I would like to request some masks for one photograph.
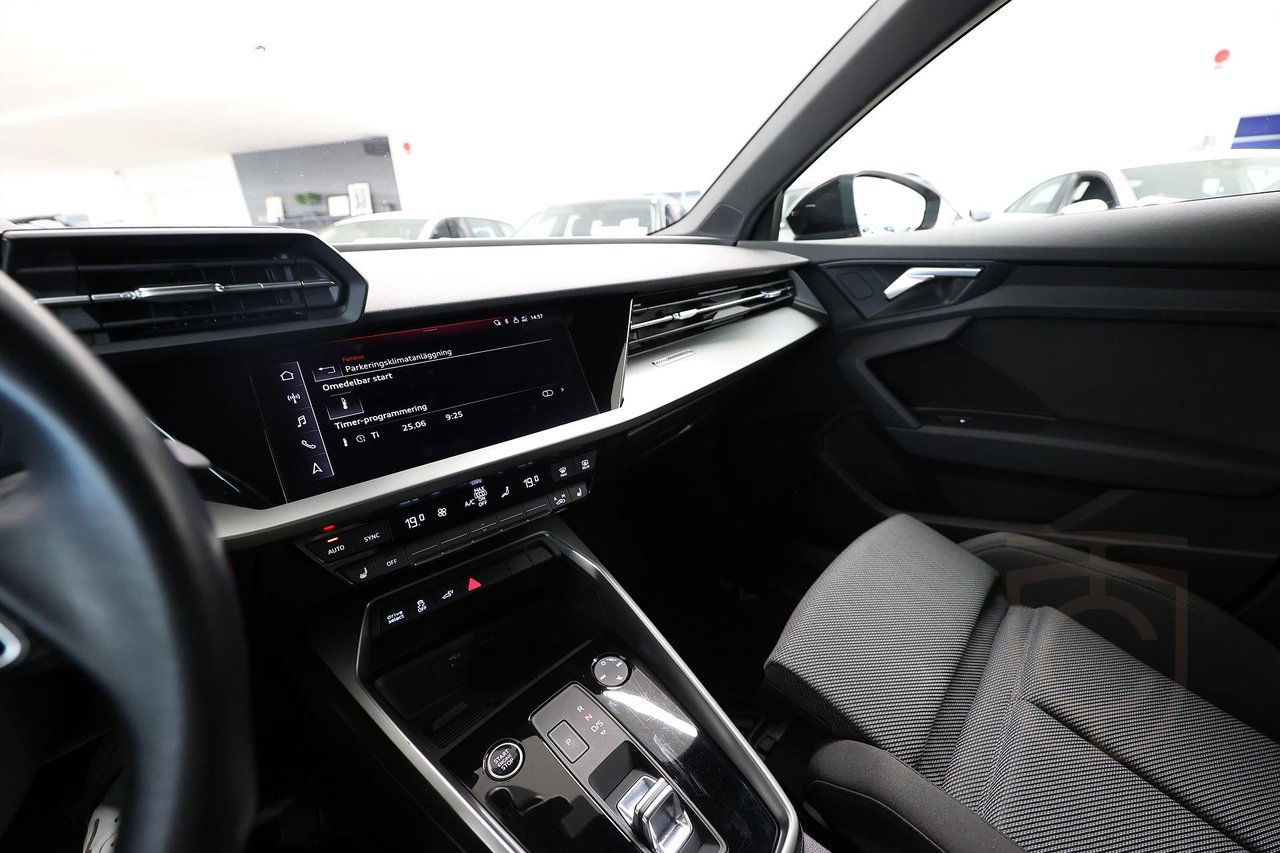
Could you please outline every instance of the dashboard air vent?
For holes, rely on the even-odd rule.
[[[764,275],[715,288],[669,292],[633,299],[628,347],[628,354],[633,354],[741,319],[747,316],[791,301],[795,291],[793,283],[785,272]]]
[[[231,328],[271,325],[342,316],[351,296],[354,271],[331,249],[310,234],[278,230],[226,232],[131,232],[121,231],[8,232],[4,236],[3,269],[89,344],[105,344]]]

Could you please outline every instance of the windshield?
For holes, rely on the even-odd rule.
[[[726,0],[692,3],[658,0],[627,8],[578,0],[543,3],[431,4],[377,0],[365,3],[225,0],[198,13],[173,2],[0,2],[0,217],[37,226],[277,225],[310,229],[339,241],[419,239],[411,223],[438,217],[456,224],[457,236],[493,238],[526,221],[544,236],[610,236],[648,233],[683,215],[777,106],[870,4],[865,0],[794,5]],[[326,229],[350,217],[402,211],[406,218]],[[648,203],[655,196],[669,199],[666,210]]]

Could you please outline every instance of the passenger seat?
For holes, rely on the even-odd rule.
[[[838,557],[800,601],[766,665],[766,679],[823,738],[809,759],[804,798],[833,831],[860,849],[946,851],[1280,850],[1280,652],[1227,614],[1178,585],[1142,571],[1029,537],[999,532],[957,545],[909,516],[899,514],[866,532]]]

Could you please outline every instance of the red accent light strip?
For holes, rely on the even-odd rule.
[[[449,330],[460,330],[465,327],[478,326],[482,327],[492,325],[494,320],[501,320],[503,317],[489,317],[481,319],[456,322],[442,325],[387,332],[341,339],[328,342],[331,343],[345,343],[387,337],[424,334]]]

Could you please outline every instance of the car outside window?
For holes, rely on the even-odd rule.
[[[1052,204],[1066,180],[1067,176],[1063,175],[1051,179],[1035,187],[1008,208],[1007,212],[1042,214],[1051,213]]]
[[[332,225],[319,232],[319,236],[331,243],[350,243],[366,241],[408,241],[417,240],[422,230],[427,224],[428,220],[420,219],[378,219],[374,220],[350,220]]]
[[[942,217],[930,227],[975,227],[1007,217],[1043,217],[1203,199],[1280,189],[1280,108],[1275,85],[1280,78],[1280,50],[1275,50],[1275,34],[1280,31],[1280,3],[1275,0],[1222,0],[1211,7],[1189,0],[1010,0],[899,86],[824,151],[776,198],[780,239],[795,239],[785,218],[811,190],[870,172],[914,177],[940,194],[942,208],[953,207],[960,217]],[[860,195],[856,179],[849,194],[862,236],[917,230],[905,202],[888,218],[882,200]],[[1071,32],[1142,33],[1140,46],[1119,38],[1090,58],[1045,53]]]
[[[658,229],[662,224],[656,220],[657,207],[648,200],[603,201],[551,208],[539,214],[517,232],[519,236],[537,237],[643,236]]]
[[[739,0],[649,0],[602,24],[602,4],[579,0],[544,3],[414,3],[374,0],[354,6],[285,0],[220,0],[214,13],[175,36],[172,4],[157,0],[34,2],[0,0],[0,218],[26,227],[125,226],[275,226],[320,231],[342,222],[329,239],[339,243],[427,239],[438,217],[462,218],[452,236],[511,237],[512,227],[552,207],[622,198],[675,200],[663,214],[578,215],[566,236],[603,238],[647,233],[684,215],[779,104],[863,13],[872,0],[781,5],[759,1],[746,10]],[[425,233],[410,233],[414,225],[364,224],[369,217],[392,213],[395,220],[428,220]],[[563,217],[541,224],[548,237],[570,223]],[[663,76],[679,75],[681,86],[661,85]]]
[[[1280,181],[1280,161],[1274,158],[1255,157],[1246,159],[1194,161],[1123,169],[1122,173],[1132,189],[1140,204],[1171,200],[1195,199],[1264,191],[1275,188],[1276,181]]]
[[[467,217],[463,219],[470,237],[493,239],[510,236],[511,228],[504,223],[492,220]]]

